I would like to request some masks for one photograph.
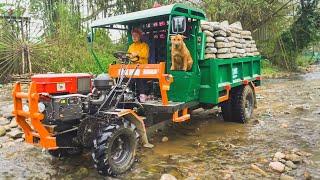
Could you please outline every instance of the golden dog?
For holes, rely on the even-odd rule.
[[[172,60],[171,70],[181,70],[186,71],[191,69],[192,67],[193,61],[190,53],[183,40],[184,40],[185,36],[181,35],[178,34],[178,35],[171,36],[171,46],[172,44],[171,51],[171,62]]]

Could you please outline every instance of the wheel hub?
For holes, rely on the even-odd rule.
[[[130,152],[130,145],[128,139],[128,137],[123,134],[124,135],[119,135],[114,141],[111,148],[111,159],[115,162],[113,163],[119,164],[126,163],[124,162],[128,159]]]

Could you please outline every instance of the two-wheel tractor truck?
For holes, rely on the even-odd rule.
[[[260,66],[261,56],[255,56],[225,59],[204,59],[205,37],[200,27],[200,20],[207,20],[203,11],[180,4],[175,4],[97,20],[92,23],[91,30],[88,40],[89,46],[93,48],[94,38],[96,29],[113,29],[126,31],[128,38],[128,45],[132,43],[131,29],[137,26],[141,27],[149,44],[150,55],[153,59],[147,64],[136,64],[131,62],[124,52],[116,52],[114,55],[118,60],[106,67],[107,72],[96,76],[86,73],[37,74],[32,76],[27,93],[22,91],[20,83],[16,83],[13,91],[14,113],[17,122],[24,132],[26,142],[45,148],[52,155],[58,157],[80,153],[85,149],[92,151],[92,159],[97,170],[100,174],[113,176],[124,173],[130,169],[135,161],[136,150],[139,145],[148,148],[154,147],[148,140],[147,132],[149,128],[161,122],[170,120],[177,124],[190,120],[190,112],[197,108],[212,108],[216,106],[221,107],[223,117],[225,121],[244,123],[250,119],[256,104],[255,93],[256,88],[261,85]],[[171,62],[170,35],[179,33],[186,36],[185,42],[193,59],[192,69],[188,71],[180,71],[170,70]],[[147,80],[152,97],[145,102],[138,102],[135,80],[141,78]],[[175,17],[185,18],[186,24],[175,23]],[[101,67],[98,58],[94,55],[97,64]]]

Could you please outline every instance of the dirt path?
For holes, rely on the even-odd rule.
[[[275,79],[265,80],[258,94],[258,108],[252,121],[246,125],[224,122],[215,110],[206,111],[198,110],[192,114],[193,123],[182,127],[172,126],[165,132],[161,132],[151,140],[155,145],[155,149],[141,149],[138,160],[131,172],[118,178],[125,179],[159,179],[162,174],[169,173],[180,179],[276,179],[285,175],[291,176],[297,179],[305,179],[310,177],[320,180],[320,72],[319,66],[314,66],[314,72],[301,76],[292,77],[287,79]],[[16,142],[5,136],[0,138],[0,179],[7,178],[37,178],[42,179],[59,178],[70,179],[75,178],[102,179],[93,168],[89,152],[80,157],[61,159],[54,159],[40,149],[21,142]],[[283,173],[276,172],[269,167],[270,162],[275,161],[287,163],[284,159],[273,159],[276,152],[282,152],[288,156],[294,154],[297,159],[292,167],[286,166]],[[169,137],[167,142],[160,142],[163,136]],[[0,107],[4,105],[3,100],[8,95],[3,95]]]

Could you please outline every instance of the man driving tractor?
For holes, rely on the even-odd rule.
[[[142,31],[141,29],[137,28],[133,28],[133,30],[131,32],[133,42],[129,47],[128,51],[128,55],[131,60],[134,64],[148,64],[149,54],[149,48],[148,44],[141,41]],[[139,98],[140,102],[144,102],[147,100],[148,96],[146,95],[147,91],[147,80],[145,79],[134,79],[134,83],[136,84],[136,88],[139,95]]]

